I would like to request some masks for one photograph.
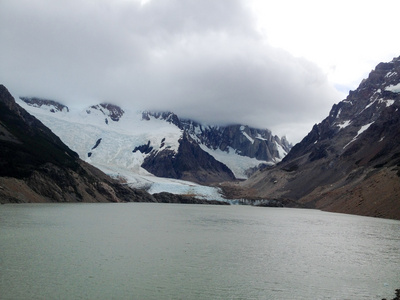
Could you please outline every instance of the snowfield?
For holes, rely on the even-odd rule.
[[[200,145],[200,147],[211,155],[217,160],[223,163],[229,167],[232,171],[237,179],[247,179],[248,177],[245,171],[252,167],[258,166],[261,164],[265,164],[272,165],[273,163],[265,161],[261,161],[254,158],[243,156],[236,154],[236,150],[228,146],[228,152],[223,151],[219,149],[214,150],[209,148],[204,145]]]

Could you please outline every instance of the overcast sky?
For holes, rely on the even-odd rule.
[[[297,0],[146,0],[0,0],[0,82],[6,86],[14,96],[35,96],[57,100],[70,106],[84,106],[106,101],[135,109],[170,110],[182,117],[188,117],[210,124],[242,123],[261,128],[267,128],[279,136],[286,135],[291,142],[298,142],[309,132],[313,124],[318,123],[327,116],[332,105],[345,98],[350,89],[354,89],[380,61],[389,61],[400,54],[398,15],[400,5],[397,0],[364,1],[344,0],[325,1]]]

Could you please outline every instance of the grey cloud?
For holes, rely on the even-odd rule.
[[[335,90],[329,85],[325,76],[315,65],[303,59],[293,57],[282,50],[271,47],[254,31],[252,17],[241,1],[153,0],[142,6],[136,1],[52,1],[48,0],[26,1],[3,0],[0,4],[0,79],[14,94],[48,97],[70,104],[87,105],[106,100],[134,108],[145,109],[171,110],[182,116],[209,123],[243,123],[269,129],[278,134],[288,133],[289,139],[298,140],[307,133],[303,129],[293,133],[292,127],[309,128],[326,116],[332,103],[338,100]]]

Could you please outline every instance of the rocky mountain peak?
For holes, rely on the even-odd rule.
[[[149,121],[150,119],[150,117],[152,117],[156,119],[163,120],[169,123],[173,124],[178,127],[178,128],[183,129],[182,126],[181,121],[177,115],[175,113],[171,112],[159,112],[149,111],[146,111],[142,112],[142,119],[145,120]]]
[[[121,119],[120,118],[124,115],[124,110],[120,107],[116,105],[104,102],[103,103],[99,103],[101,104],[91,106],[90,108],[95,109],[100,111],[106,116],[110,117],[111,120],[117,122]],[[90,112],[88,111],[87,111],[88,113]]]
[[[315,124],[307,136],[299,143],[295,145],[284,159],[274,167],[263,170],[257,173],[244,184],[247,190],[256,191],[253,196],[269,197],[289,199],[308,206],[333,211],[354,213],[374,216],[399,218],[400,212],[400,58],[395,58],[391,62],[378,64],[356,90],[350,92],[346,99],[333,106],[328,116],[320,124]]]
[[[281,140],[278,136],[273,136],[270,130],[253,128],[246,125],[237,124],[224,126],[210,125],[204,125],[189,119],[181,119],[175,114],[171,112],[153,112],[145,111],[142,116],[143,120],[148,120],[152,117],[166,121],[175,125],[182,130],[188,133],[193,139],[198,141],[211,149],[216,150],[218,149],[225,152],[234,151],[239,155],[246,156],[260,160],[272,162],[280,161],[290,150],[292,146],[285,137]]]
[[[142,167],[157,176],[161,177],[182,179],[203,184],[209,184],[236,179],[231,170],[225,165],[206,152],[202,150],[200,146],[195,142],[187,132],[184,132],[179,142],[179,147],[177,151],[166,149],[158,150],[149,148],[150,143],[137,150],[143,151],[150,150],[149,155],[144,161]]]
[[[380,63],[369,75],[367,79],[364,79],[357,89],[349,92],[347,98],[338,103],[333,105],[328,117],[319,124],[314,125],[311,131],[299,144],[295,145],[289,155],[285,157],[285,161],[291,160],[304,154],[314,147],[315,148],[321,147],[326,142],[330,143],[330,140],[336,136],[341,137],[338,143],[335,151],[341,153],[340,149],[344,151],[345,146],[355,137],[360,130],[369,128],[364,127],[372,124],[380,118],[382,113],[391,107],[398,107],[400,102],[400,59],[396,58],[388,63]]]
[[[35,107],[41,108],[45,108],[51,112],[53,113],[58,112],[64,111],[69,112],[69,108],[66,106],[58,102],[53,100],[45,99],[34,97],[20,97],[20,99],[29,105]]]

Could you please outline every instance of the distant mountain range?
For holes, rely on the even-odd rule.
[[[327,118],[315,125],[307,136],[299,143],[294,146],[286,157],[275,166],[258,171],[248,180],[242,184],[227,188],[232,196],[237,197],[260,198],[264,197],[291,200],[304,206],[331,211],[400,219],[400,58],[395,58],[391,62],[379,64],[360,85],[355,91],[351,91],[346,99],[333,106]]]
[[[37,98],[20,98],[16,103],[5,87],[0,85],[0,201],[5,202],[81,201],[116,201],[195,202],[193,195],[206,199],[223,200],[228,198],[243,202],[265,205],[315,208],[330,211],[396,219],[400,219],[400,57],[377,65],[355,91],[351,91],[346,99],[333,106],[328,116],[320,124],[315,124],[309,134],[299,143],[293,146],[284,138],[274,137],[270,131],[251,128],[244,125],[218,126],[200,124],[192,120],[185,120],[170,112],[130,111],[109,103],[101,103],[79,111],[54,101]],[[169,191],[175,194],[163,193]]]
[[[201,124],[192,120],[182,119],[172,112],[130,111],[109,103],[103,103],[91,106],[81,110],[76,110],[51,100],[23,97],[17,102],[24,108],[39,119],[64,141],[72,149],[78,153],[81,158],[113,176],[124,180],[134,187],[145,188],[153,191],[158,181],[151,174],[158,177],[183,180],[206,185],[239,179],[245,179],[261,165],[272,165],[282,160],[292,146],[286,139],[275,136],[268,130],[255,129],[245,125],[218,126]],[[164,185],[164,190],[175,192],[176,188],[171,184],[167,189]]]

